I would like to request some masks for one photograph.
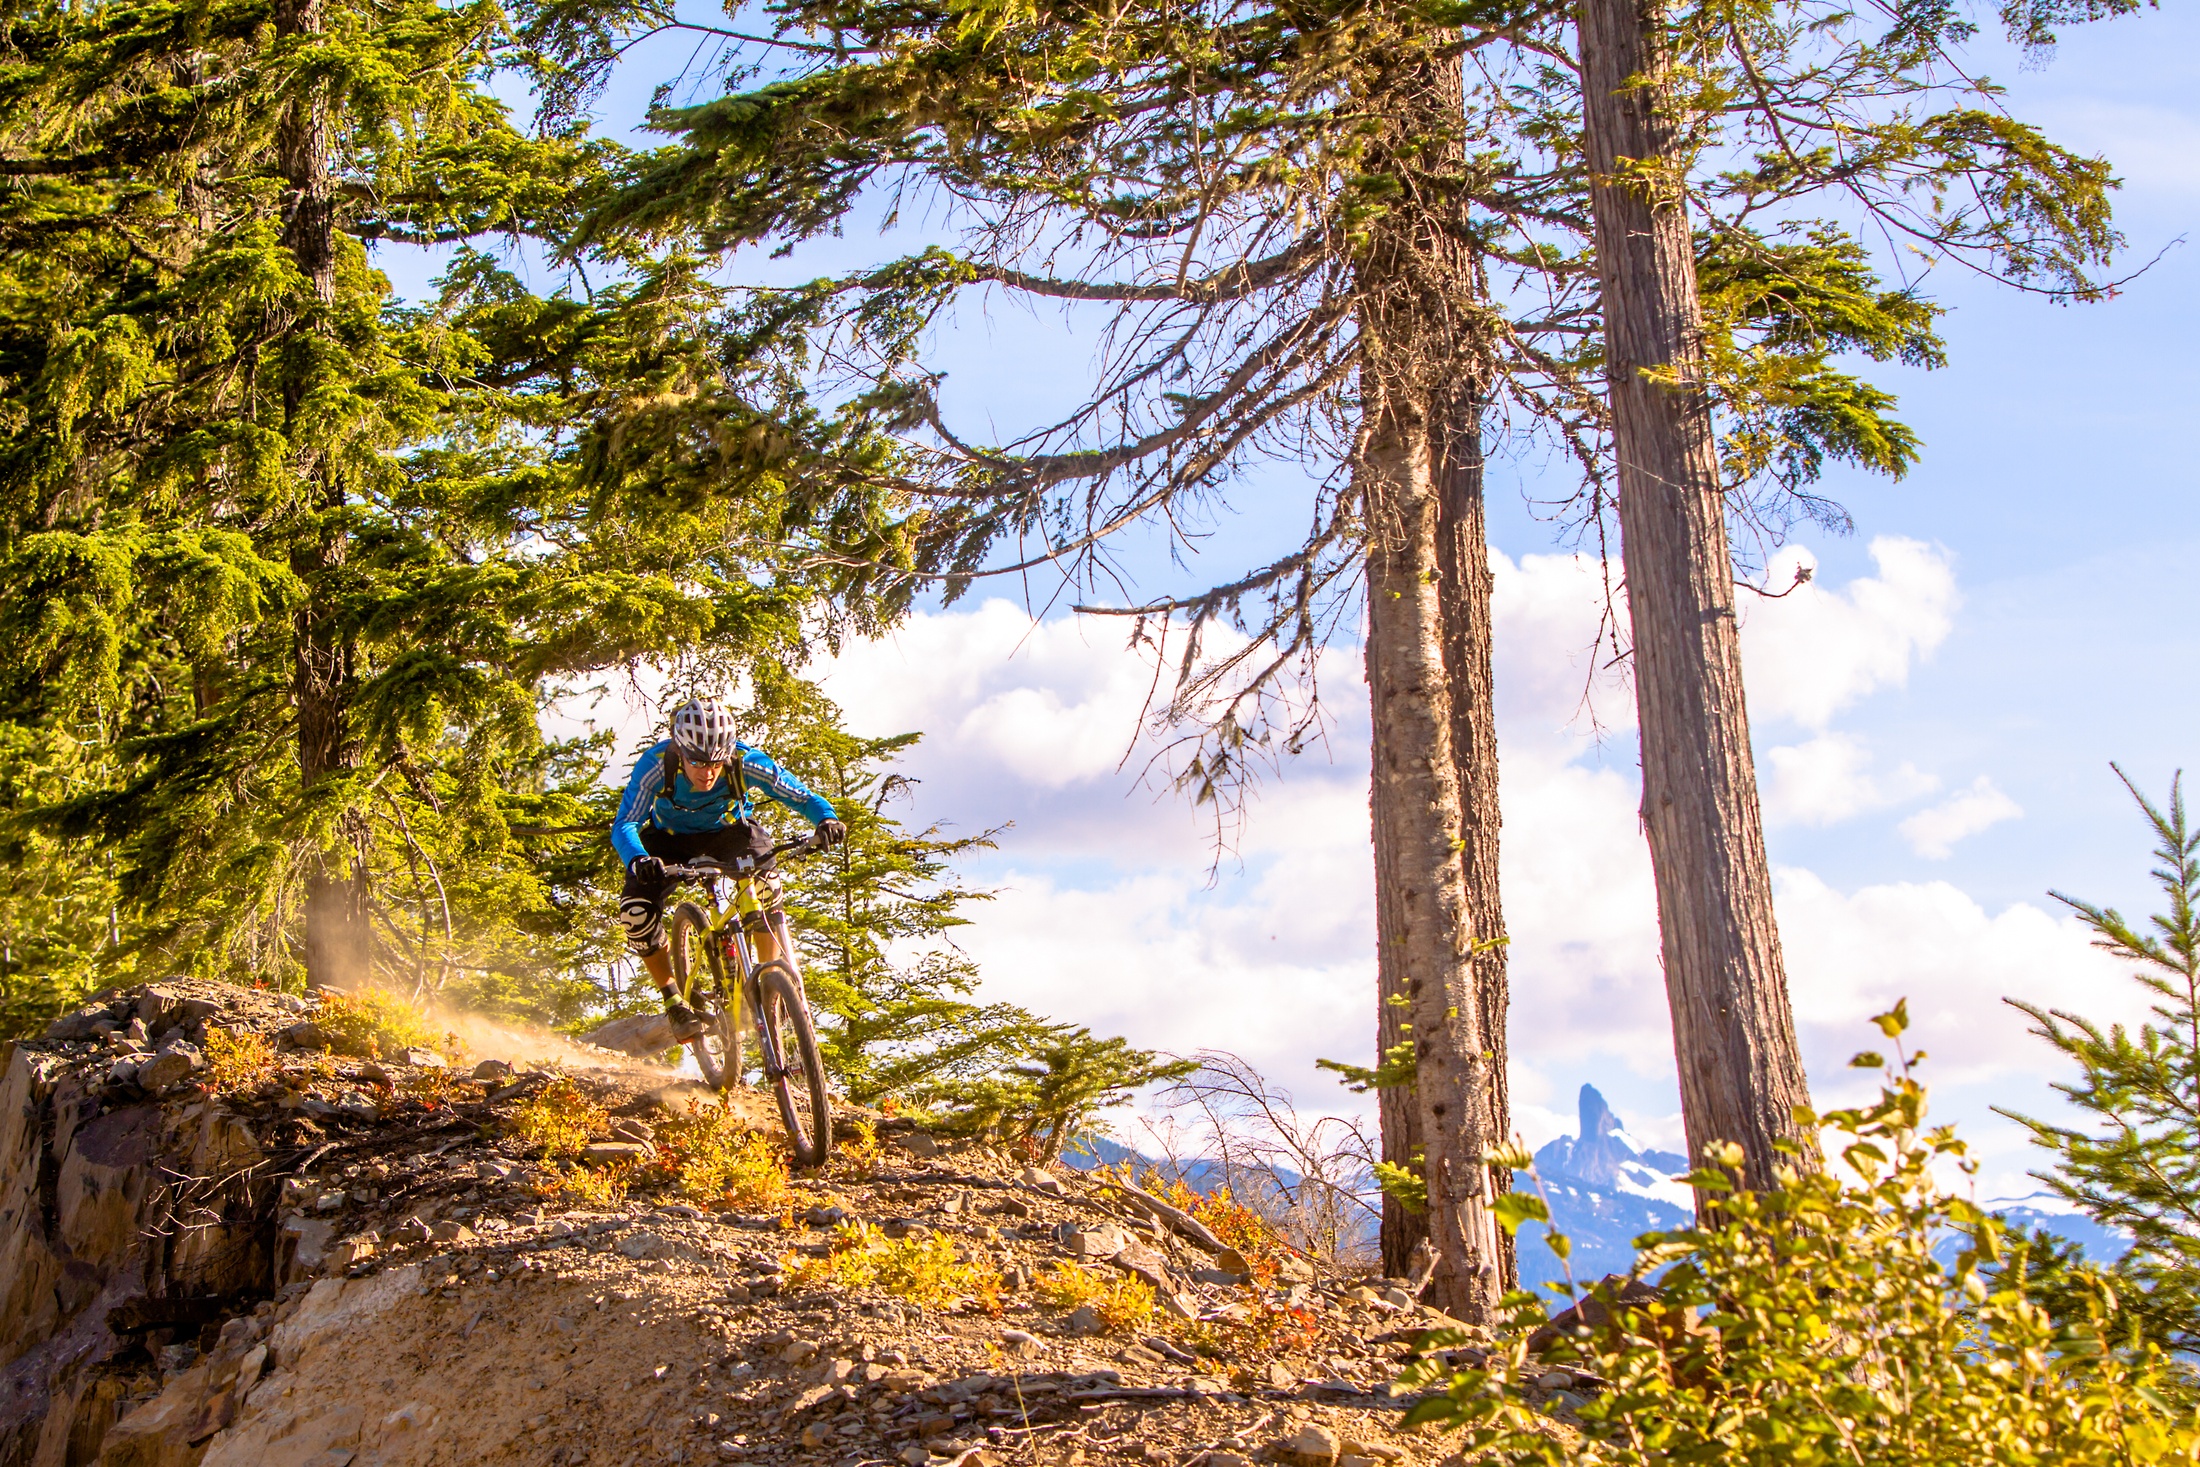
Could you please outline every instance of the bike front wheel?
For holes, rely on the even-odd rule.
[[[758,1021],[764,1070],[771,1081],[795,1161],[804,1168],[822,1165],[831,1147],[831,1112],[824,1071],[813,1025],[797,976],[786,963],[776,960],[761,965],[755,973],[759,1002]]]
[[[722,955],[709,929],[709,917],[697,903],[681,902],[667,918],[667,936],[677,988],[708,1023],[708,1028],[684,1041],[691,1045],[706,1085],[722,1090],[740,1082],[742,1072],[742,1037],[733,988],[726,978]],[[699,985],[692,980],[699,965],[707,981]]]

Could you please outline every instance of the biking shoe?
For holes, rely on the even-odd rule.
[[[675,997],[668,1000],[665,1009],[666,1016],[676,1034],[684,1038],[707,1027],[707,1023],[685,1003]]]

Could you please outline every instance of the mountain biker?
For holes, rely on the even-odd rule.
[[[663,900],[674,884],[664,868],[704,856],[730,868],[743,858],[760,859],[771,850],[770,835],[756,818],[748,793],[751,786],[811,822],[827,848],[845,839],[846,829],[829,804],[764,752],[736,739],[731,712],[711,698],[685,702],[672,715],[670,737],[646,750],[633,768],[612,827],[612,842],[628,869],[618,909],[629,947],[657,983],[674,1030],[684,1038],[701,1024],[676,988],[663,922]],[[775,932],[785,932],[777,877],[767,870],[757,876],[758,897],[768,913],[769,928],[757,923],[744,929],[759,964],[779,955]]]

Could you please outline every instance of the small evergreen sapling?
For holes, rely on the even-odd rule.
[[[2007,1000],[2035,1021],[2034,1032],[2079,1068],[2079,1079],[2054,1086],[2086,1116],[2082,1124],[2066,1125],[2004,1111],[2030,1128],[2037,1143],[2056,1154],[2055,1169],[2033,1175],[2097,1221],[2130,1234],[2134,1246],[2115,1268],[2130,1285],[2129,1304],[2155,1338],[2182,1351],[2200,1346],[2200,909],[2200,833],[2190,828],[2178,776],[2165,809],[2149,800],[2117,769],[2156,838],[2154,875],[2167,909],[2140,925],[2116,911],[2055,892],[2093,930],[2095,946],[2133,964],[2132,978],[2150,994],[2152,1018],[2133,1031],[2119,1025],[2102,1026],[2075,1013]]]

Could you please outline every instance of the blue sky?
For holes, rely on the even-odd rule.
[[[2198,256],[2181,239],[2200,210],[2200,17],[2152,11],[2071,32],[2045,67],[1988,49],[2015,111],[2117,166],[2130,261],[2162,257],[2109,303],[2065,307],[1940,270],[1948,369],[1879,371],[1926,442],[1924,463],[1901,483],[1838,473],[1825,485],[1856,520],[1852,537],[1801,532],[1778,564],[1807,558],[1819,571],[1807,592],[1753,609],[1746,636],[1756,737],[1805,1056],[1822,1099],[1854,1093],[1839,1060],[1868,1042],[1862,1018],[1886,1000],[1909,995],[1940,1102],[1985,1153],[1984,1196],[2026,1192],[2027,1148],[1988,1106],[2049,1107],[2053,1062],[1998,1000],[2014,994],[2115,1018],[2135,1013],[2129,987],[2045,897],[2050,887],[2151,911],[2144,835],[2108,761],[2158,793],[2199,748],[2191,580],[2200,534],[2192,442]],[[1325,674],[1338,719],[1330,746],[1275,784],[1209,886],[1209,843],[1198,815],[1119,768],[1149,676],[1109,624],[1033,623],[1005,586],[844,655],[827,684],[867,733],[920,728],[918,817],[1015,826],[970,874],[1002,893],[968,936],[993,992],[1154,1046],[1242,1051],[1313,1108],[1356,1104],[1310,1068],[1317,1054],[1364,1059],[1372,1046],[1372,918],[1365,813],[1365,719],[1347,649]],[[1520,1128],[1535,1145],[1571,1125],[1575,1090],[1592,1080],[1644,1139],[1672,1147],[1679,1137],[1645,860],[1632,817],[1634,750],[1624,687],[1600,688],[1601,742],[1572,717],[1594,618],[1593,574],[1529,505],[1563,487],[1540,457],[1492,464],[1492,539],[1499,558],[1499,662]],[[945,339],[950,407],[1012,423],[1073,389],[1081,338],[1058,318],[969,313]],[[1219,580],[1285,531],[1258,516],[1219,524],[1209,568]],[[851,239],[800,252],[785,268],[805,278],[875,252],[876,241]],[[1134,568],[1167,574],[1151,545],[1129,551]]]

